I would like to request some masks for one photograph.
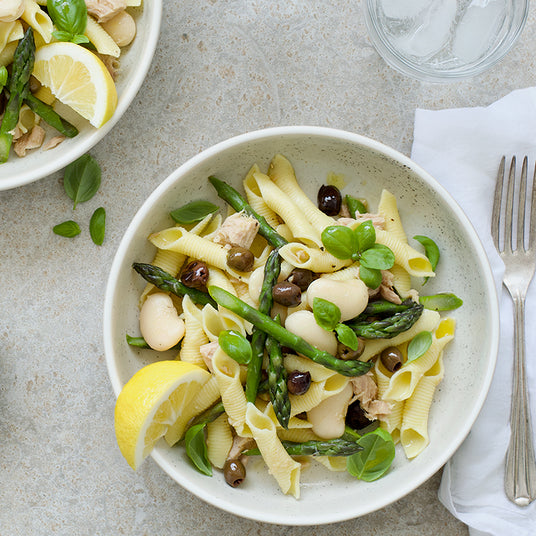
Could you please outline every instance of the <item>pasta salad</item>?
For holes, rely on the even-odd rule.
[[[403,227],[394,195],[383,189],[376,213],[369,210],[367,200],[342,194],[332,183],[321,187],[315,204],[299,187],[292,164],[280,153],[273,158],[265,174],[254,164],[243,181],[245,196],[217,177],[209,178],[219,197],[228,203],[227,215],[218,214],[218,207],[206,201],[194,201],[170,213],[176,225],[149,235],[149,241],[158,249],[151,264],[134,262],[133,267],[148,282],[140,297],[140,337],[127,337],[128,344],[165,351],[175,348],[176,359],[206,371],[201,386],[160,433],[171,447],[180,441],[197,469],[208,475],[219,468],[230,486],[240,485],[245,478],[247,462],[252,456],[261,456],[283,493],[299,498],[301,469],[312,459],[333,471],[347,471],[357,478],[371,482],[387,473],[395,455],[395,444],[400,443],[408,459],[417,456],[429,443],[427,420],[435,389],[443,377],[443,350],[454,337],[455,320],[438,312],[457,308],[463,302],[452,293],[420,297],[411,280],[434,278],[440,250],[431,238],[416,235],[425,252],[410,244]],[[116,433],[125,408],[120,393],[116,408]],[[122,432],[118,437],[119,446],[128,460]]]
[[[29,150],[40,148],[46,150],[54,148],[67,137],[78,135],[78,129],[65,118],[75,122],[80,115],[98,129],[113,116],[117,103],[117,93],[114,81],[118,70],[122,47],[128,46],[136,35],[136,23],[133,10],[141,5],[141,0],[3,0],[0,4],[0,113],[2,117],[0,128],[0,163],[6,162],[11,152],[22,158]],[[53,129],[42,128],[45,123]]]

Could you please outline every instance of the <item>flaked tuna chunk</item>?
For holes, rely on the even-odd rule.
[[[213,239],[214,242],[222,245],[239,246],[249,250],[258,231],[259,223],[256,219],[241,212],[233,214],[225,219],[222,225],[216,233]]]

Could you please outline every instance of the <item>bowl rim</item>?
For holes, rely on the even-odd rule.
[[[145,79],[153,59],[160,32],[162,13],[163,0],[151,0],[152,9],[147,40],[143,55],[139,58],[139,62],[132,78],[121,95],[116,109],[112,117],[101,127],[96,129],[79,144],[75,145],[57,157],[46,159],[44,164],[37,168],[26,169],[13,177],[5,177],[0,180],[0,191],[11,189],[37,181],[63,168],[87,152],[106,136],[118,122],[129,107]]]
[[[188,160],[169,175],[146,199],[129,224],[113,259],[105,292],[103,316],[103,330],[105,358],[110,379],[116,398],[122,387],[115,362],[112,338],[113,303],[116,285],[120,274],[119,270],[140,222],[144,219],[154,204],[173,185],[204,160],[232,147],[266,138],[293,136],[324,137],[333,138],[367,147],[393,159],[417,174],[433,189],[439,192],[446,203],[464,225],[474,246],[492,308],[490,312],[490,332],[496,334],[490,344],[490,364],[482,381],[482,387],[470,412],[466,414],[465,424],[459,429],[451,446],[411,483],[402,483],[397,492],[367,505],[366,509],[344,512],[322,512],[313,520],[291,515],[278,519],[272,514],[254,515],[238,503],[230,504],[213,497],[207,499],[205,490],[188,481],[188,488],[171,476],[173,468],[167,459],[155,448],[151,454],[152,458],[173,480],[204,501],[220,509],[247,519],[275,524],[301,526],[317,525],[339,522],[359,517],[380,509],[400,499],[421,485],[435,474],[454,454],[468,434],[482,408],[492,382],[497,360],[499,340],[499,307],[496,287],[491,268],[483,246],[473,226],[461,208],[443,186],[427,172],[408,157],[396,150],[377,141],[359,134],[333,128],[303,125],[275,127],[253,131],[235,136],[209,147]]]

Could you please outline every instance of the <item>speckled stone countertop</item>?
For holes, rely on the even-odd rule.
[[[150,458],[135,474],[127,465],[116,446],[113,425],[114,395],[107,375],[102,342],[103,295],[111,262],[125,228],[148,195],[170,172],[203,149],[236,134],[277,125],[309,124],[351,130],[410,154],[415,109],[487,105],[515,89],[535,84],[536,6],[532,5],[528,23],[517,45],[501,63],[479,78],[445,85],[423,83],[404,77],[389,68],[374,50],[368,38],[359,1],[185,0],[165,3],[161,35],[150,74],[128,111],[108,136],[91,151],[101,165],[104,179],[95,199],[76,208],[78,220],[87,222],[96,206],[107,207],[107,233],[103,247],[94,246],[86,232],[71,241],[52,234],[52,226],[71,217],[72,206],[62,189],[60,172],[19,189],[0,192],[0,269],[2,285],[0,318],[0,535],[277,535],[346,535],[467,536],[468,528],[450,515],[437,499],[440,472],[409,495],[382,510],[352,521],[321,527],[282,527],[245,520],[209,506],[172,481]]]

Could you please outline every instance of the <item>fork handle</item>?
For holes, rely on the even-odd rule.
[[[512,296],[514,304],[514,359],[512,403],[510,419],[511,423],[511,437],[506,457],[505,480],[505,491],[507,496],[511,501],[520,506],[526,506],[536,499],[536,466],[532,436],[532,429],[525,370],[524,317],[524,296]]]

